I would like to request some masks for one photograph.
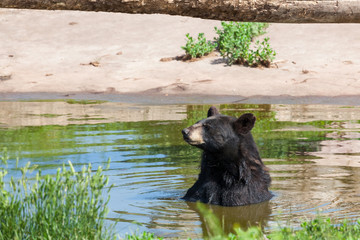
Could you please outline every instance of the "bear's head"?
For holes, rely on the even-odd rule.
[[[250,132],[254,125],[257,117],[250,113],[246,113],[237,118],[220,114],[218,110],[214,107],[209,108],[207,118],[199,121],[193,125],[182,130],[184,140],[191,145],[213,153],[220,152],[224,153],[227,150],[231,151],[239,148],[239,143],[254,142]]]

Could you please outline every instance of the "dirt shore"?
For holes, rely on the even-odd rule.
[[[118,101],[135,101],[137,97],[139,102],[156,101],[164,103],[183,102],[245,102],[280,103],[284,102],[297,103],[326,103],[360,105],[360,24],[270,24],[266,36],[270,37],[270,44],[277,53],[274,67],[258,69],[241,66],[227,66],[218,53],[196,62],[168,61],[159,61],[163,58],[171,58],[184,54],[180,47],[186,43],[185,34],[189,32],[194,36],[203,31],[209,40],[215,36],[214,26],[220,26],[220,21],[198,19],[186,17],[159,15],[135,15],[116,13],[0,9],[0,101],[18,98],[60,98],[67,97],[88,98],[100,98]]]

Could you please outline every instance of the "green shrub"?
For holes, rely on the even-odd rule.
[[[185,52],[187,56],[186,57],[187,59],[194,58],[198,58],[206,55],[210,53],[216,48],[216,44],[212,43],[211,41],[207,41],[205,37],[204,38],[204,33],[199,33],[197,40],[197,42],[191,37],[189,33],[187,34],[186,35],[187,41],[186,45],[181,47]]]
[[[269,44],[269,38],[265,38],[262,42],[258,41],[253,45],[252,41],[254,38],[265,33],[265,29],[268,27],[268,23],[256,23],[242,22],[238,23],[234,22],[221,22],[222,28],[214,27],[218,37],[215,38],[215,43],[206,40],[204,33],[200,33],[198,37],[198,43],[188,34],[186,36],[188,40],[185,46],[182,47],[188,57],[184,59],[201,57],[213,51],[217,46],[217,49],[220,53],[222,57],[226,59],[228,65],[239,64],[255,67],[260,65],[262,66],[269,67],[271,62],[274,60],[276,54]]]
[[[87,168],[84,167],[81,172],[76,172],[69,161],[69,168],[64,167],[58,170],[55,176],[47,175],[42,175],[40,169],[36,174],[35,178],[31,178],[27,177],[27,173],[34,170],[36,167],[31,167],[30,162],[24,167],[15,169],[21,172],[22,177],[15,180],[12,176],[9,181],[4,179],[8,173],[7,156],[4,152],[1,158],[2,162],[0,169],[0,239],[110,239],[115,237],[112,227],[105,227],[105,217],[108,211],[107,206],[109,199],[108,194],[111,188],[107,188],[108,178],[103,175],[101,166],[92,174],[90,163]]]
[[[218,44],[218,49],[223,49],[228,42],[230,41],[234,42],[238,42],[241,39],[247,42],[249,41],[251,42],[255,36],[256,37],[262,35],[266,33],[265,30],[268,26],[268,24],[266,23],[259,23],[239,22],[221,22],[222,29],[220,29],[216,27],[214,28],[219,37],[215,38],[215,39]]]
[[[276,54],[275,52],[270,46],[268,42],[269,40],[269,38],[264,38],[264,39],[261,43],[258,41],[256,42],[256,46],[255,51],[251,50],[252,55],[253,55],[251,59],[247,60],[248,61],[250,66],[254,66],[261,65],[266,67],[270,67],[271,62],[274,60]]]
[[[228,65],[237,64],[241,64],[249,66],[256,66],[260,65],[264,66],[269,67],[271,62],[274,58],[276,54],[274,50],[270,48],[269,42],[269,38],[265,38],[261,43],[257,41],[254,48],[251,47],[252,43],[252,40],[256,37],[265,33],[265,28],[269,25],[265,23],[244,23],[226,22],[222,22],[222,29],[215,28],[215,30],[218,35],[216,39],[218,45],[218,49],[223,58],[226,58]]]

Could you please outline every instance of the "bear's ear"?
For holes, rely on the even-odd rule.
[[[216,116],[214,115],[219,115],[220,114],[218,110],[215,106],[211,106],[208,111],[207,116],[207,117]]]
[[[236,120],[234,124],[234,128],[237,133],[242,134],[246,134],[251,131],[255,124],[256,118],[252,113],[245,113]]]

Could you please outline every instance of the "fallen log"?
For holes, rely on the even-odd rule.
[[[294,1],[288,0],[0,0],[0,7],[6,8],[45,9],[52,10],[68,10],[99,11],[129,13],[164,14],[187,16],[208,19],[212,19],[228,21],[270,22],[297,23],[360,23],[360,0],[317,1],[311,0]]]

